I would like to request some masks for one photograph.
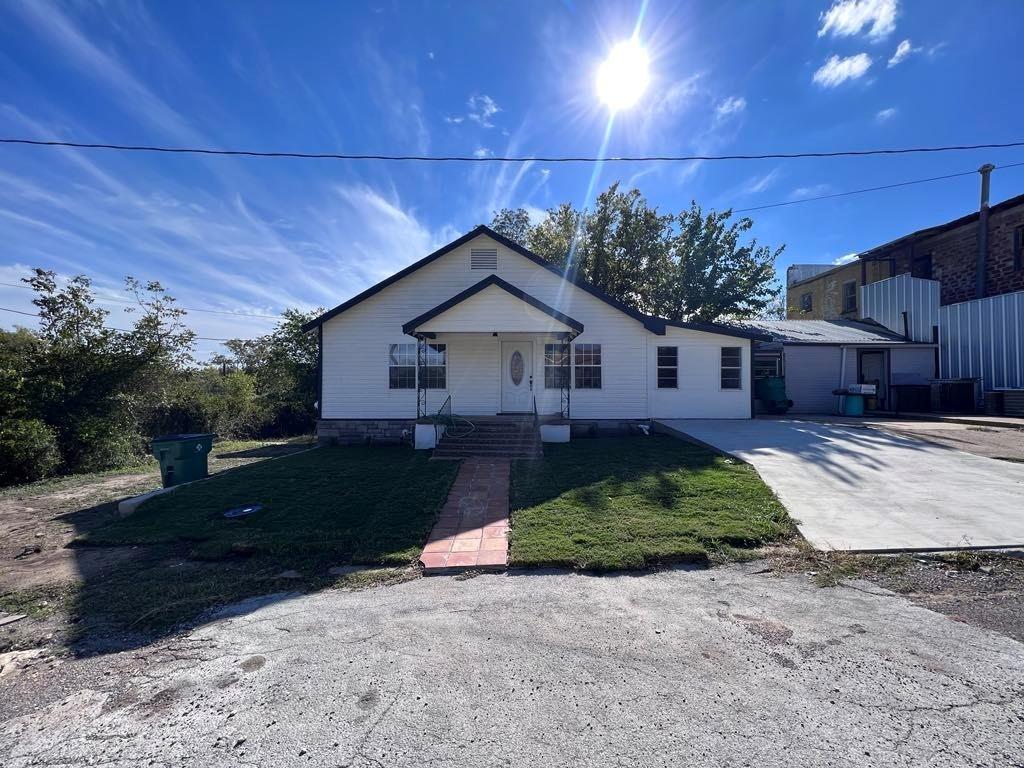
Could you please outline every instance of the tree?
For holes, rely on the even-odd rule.
[[[731,211],[704,213],[696,203],[677,215],[661,214],[635,189],[623,193],[616,182],[598,197],[592,210],[579,211],[567,202],[548,210],[545,219],[531,227],[525,211],[501,210],[493,223],[517,234],[512,239],[637,310],[677,320],[710,320],[725,316],[747,317],[764,311],[780,291],[775,285],[774,261],[783,250],[758,245],[756,239],[742,242],[754,225],[748,217],[733,221]]]
[[[490,227],[503,236],[520,244],[525,244],[529,236],[531,224],[528,212],[522,208],[518,209],[504,208],[494,214]]]

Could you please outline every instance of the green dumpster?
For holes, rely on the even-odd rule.
[[[200,479],[208,476],[208,456],[212,448],[213,439],[217,436],[212,433],[191,433],[155,437],[152,442],[152,454],[159,461],[163,487],[167,488],[180,484]]]
[[[772,376],[757,379],[755,383],[755,395],[762,405],[764,412],[780,414],[785,413],[794,403],[786,397],[784,377]]]

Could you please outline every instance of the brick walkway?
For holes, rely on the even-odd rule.
[[[462,463],[445,505],[420,558],[426,573],[472,568],[504,568],[507,564],[509,517],[509,485],[510,463],[508,459],[466,458]]]

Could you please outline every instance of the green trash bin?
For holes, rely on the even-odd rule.
[[[217,436],[212,433],[190,433],[155,437],[152,441],[152,453],[159,462],[163,487],[167,488],[180,484],[208,477],[208,456],[212,448],[213,439]]]

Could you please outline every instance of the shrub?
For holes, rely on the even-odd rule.
[[[8,485],[38,480],[51,474],[62,464],[55,433],[44,423],[37,419],[12,419],[0,423],[0,485]]]

